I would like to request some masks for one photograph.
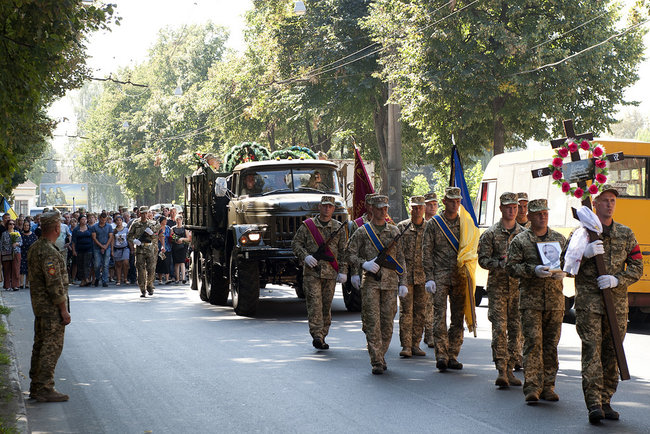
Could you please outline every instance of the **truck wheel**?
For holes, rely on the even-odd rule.
[[[198,282],[199,288],[199,296],[202,301],[208,301],[208,294],[207,296],[209,281],[207,262],[204,254],[199,253],[197,263]]]
[[[198,272],[198,255],[199,255],[197,251],[193,251],[192,254],[193,255],[193,259],[191,262],[191,269],[190,267],[191,275],[191,287],[190,285],[191,290],[198,290],[198,280],[199,280],[198,276],[200,275]]]
[[[259,297],[259,291],[260,289],[258,263],[244,260],[238,261],[234,253],[230,260],[230,287],[232,295],[233,307],[237,315],[244,316],[251,316],[255,314]]]
[[[207,296],[209,303],[214,305],[225,306],[227,303],[229,292],[228,282],[221,266],[213,266]]]
[[[346,309],[350,312],[361,312],[362,302],[361,293],[360,289],[355,289],[352,285],[350,279],[342,285],[343,296]]]

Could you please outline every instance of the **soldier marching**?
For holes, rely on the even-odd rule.
[[[154,284],[156,263],[158,250],[157,235],[160,229],[160,224],[155,221],[151,218],[151,214],[146,206],[142,206],[139,210],[140,214],[140,219],[132,223],[127,236],[131,251],[135,251],[135,263],[137,271],[137,279],[142,299],[145,298],[147,293],[151,296],[154,292]]]

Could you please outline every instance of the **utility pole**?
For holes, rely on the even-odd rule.
[[[390,209],[390,216],[396,223],[406,218],[403,214],[403,202],[401,186],[402,170],[402,161],[401,122],[400,124],[401,109],[398,104],[389,103],[387,109],[387,156],[388,178],[388,194]],[[388,86],[388,100],[391,97],[393,84],[389,81]]]

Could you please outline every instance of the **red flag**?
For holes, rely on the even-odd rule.
[[[353,188],[353,219],[356,219],[360,217],[366,212],[365,203],[365,198],[366,194],[374,193],[375,192],[358,149],[355,147],[354,183]]]

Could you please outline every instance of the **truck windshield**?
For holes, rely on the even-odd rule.
[[[340,194],[340,187],[336,171],[332,168],[327,167],[309,168],[302,168],[286,169],[264,170],[244,173],[241,179],[240,190],[240,195],[247,195],[252,196],[288,192],[311,192]]]

